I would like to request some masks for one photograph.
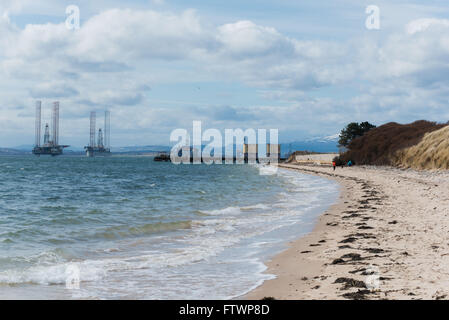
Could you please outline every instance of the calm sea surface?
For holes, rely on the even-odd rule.
[[[286,242],[310,231],[318,215],[338,198],[338,185],[327,180],[283,170],[272,176],[259,175],[259,167],[247,165],[178,165],[154,162],[149,157],[121,157],[101,158],[65,157],[53,158],[24,156],[20,157],[0,157],[0,299],[19,298],[80,299],[221,299],[239,296],[272,276],[263,273],[265,269],[263,261],[285,248]],[[67,278],[80,278],[79,288],[66,285]]]

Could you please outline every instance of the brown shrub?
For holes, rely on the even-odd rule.
[[[397,153],[398,151],[418,144],[427,132],[429,133],[447,126],[447,124],[440,124],[423,120],[419,120],[410,124],[400,124],[392,122],[383,125],[371,130],[361,137],[355,139],[348,145],[348,151],[341,155],[342,161],[346,162],[350,160],[358,164],[385,165],[394,165],[398,163]]]

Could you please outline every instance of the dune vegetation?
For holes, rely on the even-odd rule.
[[[420,169],[449,169],[449,126],[446,126],[441,129],[425,134],[422,140],[417,144],[408,148],[403,149],[396,152],[393,158],[393,163],[401,167]]]
[[[391,122],[370,130],[360,137],[356,138],[350,142],[347,148],[348,150],[340,156],[340,160],[345,163],[350,160],[356,164],[377,165],[393,165],[405,167],[422,168],[448,168],[449,150],[449,127],[445,124],[422,120],[407,124],[400,124]]]

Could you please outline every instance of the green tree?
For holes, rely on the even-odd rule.
[[[343,129],[342,130],[340,134],[339,145],[342,146],[347,147],[353,139],[362,136],[367,132],[372,129],[376,127],[376,126],[369,123],[369,122],[366,121],[361,123],[354,122],[350,123]]]

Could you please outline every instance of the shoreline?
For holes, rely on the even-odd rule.
[[[382,167],[366,167],[338,168],[335,172],[329,167],[312,166],[289,164],[279,164],[283,168],[298,171],[305,174],[317,175],[338,182],[342,189],[337,202],[320,215],[312,232],[290,243],[286,249],[266,263],[267,267],[266,273],[274,274],[276,278],[268,280],[242,297],[244,299],[261,299],[268,297],[282,300],[289,299],[449,299],[449,227],[441,224],[449,215],[449,195],[446,196],[449,185],[449,172],[425,172]],[[424,215],[430,211],[433,215]]]

